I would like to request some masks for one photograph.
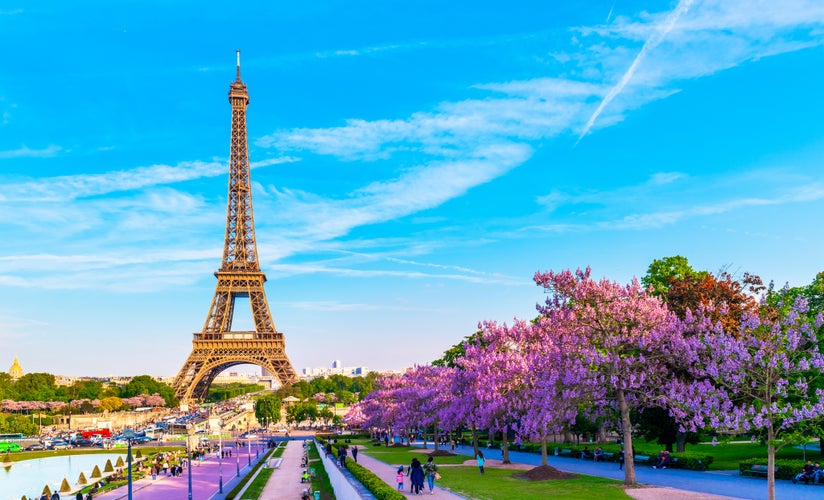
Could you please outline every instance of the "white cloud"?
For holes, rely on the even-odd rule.
[[[56,156],[63,149],[59,146],[51,145],[42,149],[31,149],[26,146],[13,150],[0,151],[0,159],[31,158],[48,158]],[[8,113],[4,113],[3,116],[4,123],[7,123],[10,116]]]

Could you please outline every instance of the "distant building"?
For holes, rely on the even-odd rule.
[[[333,375],[358,376],[363,376],[370,372],[366,366],[346,367],[342,366],[341,360],[334,360],[332,363],[332,367],[308,367],[303,369],[299,377],[305,380],[310,380],[317,377],[321,377]]]
[[[15,357],[12,365],[9,370],[9,374],[13,381],[23,377],[24,373],[22,368],[19,363],[17,357]]]

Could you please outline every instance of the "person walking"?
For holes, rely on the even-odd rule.
[[[619,452],[618,460],[619,466],[619,470],[623,470],[624,463],[625,459],[625,453],[624,446],[622,445]]]
[[[480,472],[480,474],[484,475],[484,469],[485,461],[483,453],[481,450],[478,450],[477,458],[477,462]]]
[[[353,445],[351,448],[352,457],[355,463],[359,462],[358,461],[357,459],[358,451],[358,447]]]
[[[424,477],[424,471],[421,464],[416,457],[412,459],[409,470],[409,474],[411,481],[411,489],[413,494],[419,494],[423,491]]]
[[[339,459],[341,468],[346,468],[345,463],[347,455],[346,447],[344,446],[340,446],[339,449]]]
[[[403,466],[402,465],[398,467],[397,472],[396,481],[397,479],[397,487],[398,491],[403,491],[404,481],[405,474],[404,473]]]
[[[423,466],[423,468],[429,487],[430,495],[434,494],[434,482],[436,478],[439,478],[437,473],[438,467],[434,462],[433,457],[429,457],[427,461]]]

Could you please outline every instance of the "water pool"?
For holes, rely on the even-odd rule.
[[[88,480],[96,464],[102,472],[107,460],[111,459],[113,466],[120,455],[126,461],[126,453],[84,453],[62,456],[32,459],[13,463],[10,467],[0,467],[0,500],[20,500],[24,494],[29,498],[39,499],[45,485],[48,484],[51,490],[59,489],[64,477],[72,486],[76,483],[82,471]]]

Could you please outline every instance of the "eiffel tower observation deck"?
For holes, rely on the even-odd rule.
[[[241,80],[240,65],[240,52],[237,51],[237,78],[231,83],[228,95],[232,110],[231,151],[229,169],[228,202],[225,241],[220,269],[215,274],[218,281],[213,299],[202,331],[194,334],[192,351],[172,384],[182,405],[204,399],[212,382],[219,373],[232,366],[240,364],[254,364],[276,376],[283,385],[297,381],[297,375],[285,351],[285,336],[275,328],[264,289],[265,275],[260,269],[254,229],[246,115],[249,98],[246,84]],[[239,296],[249,298],[255,331],[232,331],[232,324],[236,300]]]

